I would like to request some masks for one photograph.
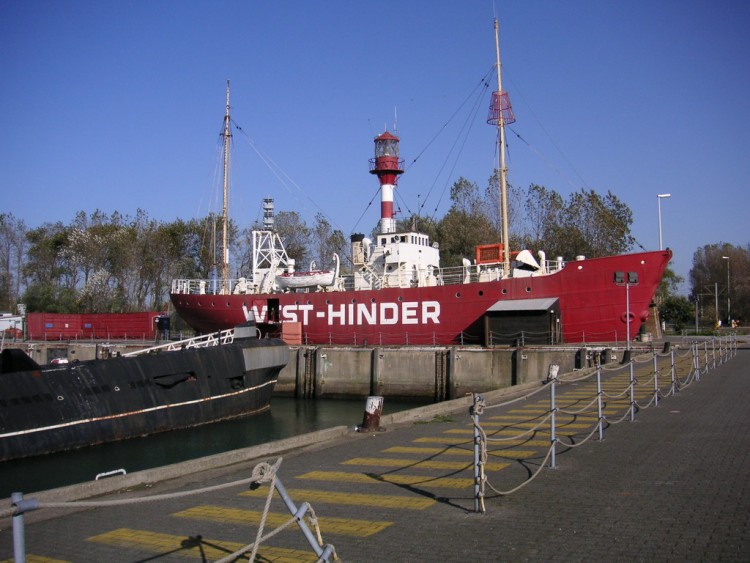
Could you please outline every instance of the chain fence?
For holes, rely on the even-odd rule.
[[[702,376],[736,356],[737,350],[736,334],[694,342],[683,350],[666,345],[663,352],[653,352],[633,357],[627,352],[621,365],[598,365],[582,374],[563,379],[558,375],[559,367],[551,364],[545,385],[522,397],[489,406],[481,395],[473,393],[473,403],[470,412],[473,428],[474,456],[474,511],[484,513],[488,487],[497,496],[510,495],[528,485],[540,475],[545,467],[557,468],[556,456],[558,447],[573,448],[581,446],[597,435],[599,441],[603,440],[606,428],[628,420],[633,422],[638,411],[657,406],[660,401],[699,381]],[[537,434],[550,437],[540,465],[527,479],[508,490],[499,489],[490,482],[485,469],[492,445],[502,446],[533,438]],[[549,407],[545,412],[536,416],[531,428],[525,428],[529,421],[503,424],[502,436],[496,436],[501,432],[494,428],[490,434],[482,425],[481,416],[491,410],[504,408],[542,393],[549,395]],[[583,432],[566,433],[565,427],[571,422],[558,423],[559,415],[593,422],[590,429]],[[567,387],[577,383],[575,397],[558,397],[560,387]]]

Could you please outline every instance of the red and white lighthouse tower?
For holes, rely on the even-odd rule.
[[[393,198],[398,176],[403,173],[403,160],[399,159],[399,138],[387,131],[374,139],[375,147],[375,158],[370,160],[370,173],[378,176],[381,188],[381,233],[392,233],[396,231],[396,222],[394,216]]]

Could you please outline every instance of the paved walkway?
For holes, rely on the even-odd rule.
[[[475,514],[472,490],[472,428],[466,412],[443,417],[426,424],[410,424],[370,434],[350,434],[332,442],[284,455],[278,475],[297,505],[308,500],[318,516],[324,542],[332,544],[343,561],[635,561],[750,561],[750,369],[750,350],[739,349],[736,357],[702,375],[700,380],[661,400],[657,408],[642,408],[631,423],[627,413],[630,397],[608,398],[605,413],[609,421],[625,420],[606,429],[604,442],[594,437],[574,449],[557,446],[556,469],[544,468],[527,486],[509,496],[497,496],[488,487],[484,514]],[[26,539],[28,561],[213,561],[254,540],[268,488],[251,491],[244,485],[220,490],[156,503],[76,510],[44,509],[27,514]],[[549,426],[509,443],[488,442],[487,482],[505,491],[525,482],[539,468],[549,448]],[[530,399],[504,407],[486,409],[479,420],[490,438],[509,437],[535,425],[550,405],[548,386]],[[254,462],[209,471],[106,497],[116,499],[191,489],[248,478]],[[295,525],[262,544],[258,561],[295,561],[316,559]],[[575,415],[558,413],[561,441],[580,443],[596,427],[596,408]],[[592,382],[557,386],[558,407],[569,412],[582,409],[592,395]],[[12,535],[7,518],[0,522],[0,562],[13,557]],[[629,374],[622,370],[610,373],[604,390],[611,395],[628,388]],[[289,516],[278,497],[272,501],[267,527],[276,527]],[[645,406],[653,394],[653,384],[639,374],[638,405]],[[659,386],[666,395],[669,368],[660,364]]]

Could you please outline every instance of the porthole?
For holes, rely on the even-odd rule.
[[[480,290],[478,293],[478,294],[481,298],[484,294],[484,292]]]
[[[60,395],[58,395],[57,398],[58,401],[63,401],[64,399],[64,397]]]
[[[403,301],[403,297],[401,296],[399,296],[397,300],[400,302]]]
[[[114,391],[120,391],[120,390],[119,386],[115,386],[114,389]]]
[[[460,298],[461,297],[461,293],[459,292],[458,291],[455,295],[456,298]]]
[[[504,295],[508,293],[508,292],[507,288],[503,288],[501,292]]]
[[[525,289],[526,292],[529,293],[532,291],[531,287],[528,287],[528,285]]]
[[[374,298],[372,298],[371,301],[372,303],[376,303],[376,299]]]

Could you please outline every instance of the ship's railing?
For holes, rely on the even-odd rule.
[[[234,329],[228,329],[223,331],[172,342],[127,353],[121,355],[124,357],[129,357],[151,353],[156,353],[164,351],[170,351],[194,348],[201,348],[225,344],[231,344],[234,339]]]
[[[226,292],[221,292],[221,282],[209,279],[176,279],[172,281],[171,294],[204,295],[213,295],[226,293],[233,294],[245,294],[250,286],[247,278],[227,279],[228,287]],[[437,285],[459,285],[468,283],[496,281],[503,278],[503,272],[502,263],[477,270],[476,266],[462,267],[463,266],[441,268],[436,275]],[[546,274],[551,274],[560,270],[565,266],[565,262],[545,261]],[[352,290],[354,286],[354,275],[344,275],[342,287],[346,290]],[[407,273],[409,278],[404,281],[403,287],[408,287],[411,280],[411,273]]]

